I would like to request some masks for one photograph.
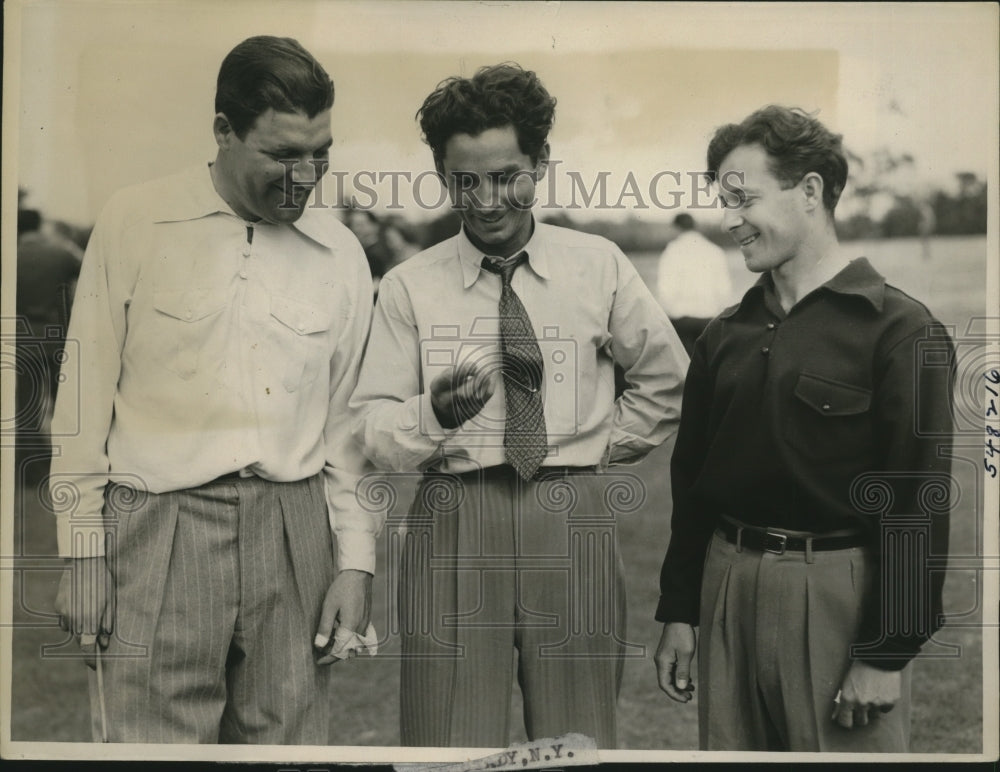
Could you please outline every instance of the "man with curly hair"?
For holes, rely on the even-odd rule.
[[[401,735],[404,745],[494,747],[507,745],[515,650],[528,737],[537,738],[577,731],[594,737],[601,747],[616,746],[615,710],[626,646],[624,581],[614,533],[614,481],[635,483],[636,477],[608,472],[608,467],[638,461],[675,431],[687,356],[666,317],[622,251],[603,238],[536,222],[531,210],[537,184],[546,173],[555,103],[535,74],[510,63],[482,68],[471,78],[448,78],[425,101],[417,114],[437,170],[463,223],[459,234],[410,258],[383,277],[368,348],[352,403],[357,412],[353,430],[372,460],[383,469],[422,475],[401,546],[398,601],[402,642]],[[614,364],[622,365],[630,387],[615,401]]]
[[[905,752],[908,744],[910,662],[939,626],[948,535],[949,461],[943,446],[951,442],[952,345],[943,327],[922,304],[886,282],[864,257],[850,260],[838,246],[833,213],[848,176],[840,137],[803,112],[771,105],[717,131],[708,148],[708,163],[724,204],[723,227],[740,247],[748,269],[763,275],[741,300],[712,321],[695,345],[684,395],[683,416],[671,464],[673,507],[670,543],[662,567],[657,619],[665,624],[655,660],[661,688],[674,700],[689,702],[696,626],[700,624],[698,647],[700,745],[705,750]]]

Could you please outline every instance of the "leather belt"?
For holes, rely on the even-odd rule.
[[[541,466],[535,473],[531,479],[536,481],[543,480],[553,477],[592,474],[596,473],[596,466]]]
[[[788,551],[804,552],[808,550],[817,551],[833,551],[863,546],[865,542],[864,533],[859,530],[849,530],[833,532],[825,534],[807,535],[795,534],[778,529],[749,526],[724,516],[720,521],[717,527],[718,532],[730,543],[746,548],[780,555]]]
[[[595,474],[597,466],[541,466],[532,477],[532,481],[541,481],[564,476]],[[439,470],[428,470],[427,475],[433,475],[452,476],[462,478],[498,475],[505,475],[518,476],[517,471],[510,465],[504,464],[460,472],[447,472]]]

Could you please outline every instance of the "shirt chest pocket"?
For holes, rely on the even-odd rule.
[[[333,309],[311,304],[290,296],[273,293],[270,299],[270,317],[269,334],[274,361],[280,368],[282,383],[287,392],[293,392],[315,380],[320,371],[329,368],[331,354],[330,345],[330,331],[333,318]]]
[[[225,332],[222,312],[229,302],[228,292],[224,290],[158,290],[153,293],[153,307],[157,311],[155,336],[163,354],[158,358],[165,366],[183,379],[190,379],[209,361],[219,358],[224,348]]]
[[[785,419],[785,438],[794,450],[809,458],[819,460],[841,460],[864,464],[872,456],[874,440],[871,414],[872,392],[868,389],[810,373],[800,373],[794,389],[790,413]]]

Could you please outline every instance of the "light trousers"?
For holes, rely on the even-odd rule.
[[[699,721],[701,750],[832,752],[907,752],[910,714],[910,665],[902,671],[902,698],[888,714],[874,712],[868,725],[846,729],[831,720],[834,699],[851,664],[849,651],[859,632],[864,590],[874,580],[875,563],[860,547],[834,551],[814,551],[810,563],[803,552],[790,551],[781,555],[737,547],[716,534],[710,543],[705,565],[701,599],[699,653]]]
[[[106,513],[110,528],[107,558],[117,594],[116,627],[109,646],[101,655],[106,725],[109,741],[155,743],[261,743],[326,744],[330,725],[329,668],[315,665],[311,647],[325,593],[333,577],[333,548],[321,478],[317,477],[293,483],[276,483],[254,478],[221,480],[195,489],[149,495],[118,484],[108,487]],[[99,740],[102,718],[96,673],[90,673],[94,738]]]

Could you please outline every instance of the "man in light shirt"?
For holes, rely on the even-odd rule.
[[[725,253],[697,230],[693,218],[688,213],[679,213],[674,220],[674,226],[680,233],[668,243],[659,260],[657,285],[659,299],[683,343],[690,356],[695,341],[710,321],[731,302],[732,288]]]
[[[507,746],[515,649],[527,734],[534,739],[576,731],[594,737],[601,747],[616,746],[615,707],[626,647],[624,580],[614,532],[618,493],[628,486],[640,502],[635,476],[606,469],[640,460],[676,430],[687,359],[676,333],[626,256],[604,238],[535,222],[531,210],[536,185],[546,172],[555,103],[534,73],[506,64],[483,68],[471,78],[450,78],[429,95],[419,112],[421,127],[463,226],[459,234],[416,255],[387,273],[382,281],[369,344],[351,407],[358,412],[353,429],[378,467],[406,474],[423,472],[401,545],[398,593],[402,645],[401,738],[404,745],[486,747]],[[630,388],[614,400],[614,362],[623,365]]]
[[[375,538],[382,521],[355,501],[355,485],[368,466],[349,431],[346,409],[370,324],[371,280],[362,248],[331,209],[305,205],[327,166],[334,85],[318,62],[294,40],[264,36],[247,39],[227,54],[219,72],[213,129],[218,151],[214,162],[123,191],[111,199],[96,224],[85,257],[68,335],[80,345],[80,367],[65,367],[53,425],[64,438],[53,462],[51,485],[61,554],[71,559],[56,600],[62,625],[77,636],[90,661],[94,738],[126,742],[326,743],[336,695],[330,691],[329,670],[312,651],[339,631],[367,631]]]

